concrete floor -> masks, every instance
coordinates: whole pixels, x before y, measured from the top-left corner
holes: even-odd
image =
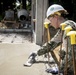
[[[44,63],[36,63],[34,64],[30,67],[25,67],[22,65],[26,62],[24,61],[27,61],[28,55],[29,57],[30,52],[37,50],[39,48],[41,48],[33,43],[31,43],[31,42],[26,40],[26,42],[24,43],[20,43],[22,44],[18,43],[20,44],[16,43],[10,44],[12,43],[8,44],[10,43],[1,43],[0,46],[0,75],[50,75],[52,74],[47,74],[45,71],[45,67]],[[43,60],[43,57],[39,57],[39,60]]]
[[[28,41],[32,41],[32,37],[30,33],[13,33],[9,32],[11,33],[0,33],[0,43],[25,43],[28,39]]]

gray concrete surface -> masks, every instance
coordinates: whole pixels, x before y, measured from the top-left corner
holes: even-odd
[[[25,43],[27,41],[25,40],[31,41],[32,37],[30,33],[0,33],[0,43]]]
[[[28,57],[30,53],[31,52],[36,50],[40,47],[36,45],[35,44],[30,42],[31,41],[26,40],[25,43],[0,43],[0,75],[50,75],[52,74],[47,74],[45,71],[45,67],[44,63],[36,63],[34,64],[30,67],[24,67],[23,65],[27,60]],[[39,57],[39,60],[37,61],[42,60],[43,62],[43,57]]]

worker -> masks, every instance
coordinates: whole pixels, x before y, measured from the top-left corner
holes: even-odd
[[[47,18],[50,22],[52,27],[53,26],[55,29],[58,29],[58,31],[55,35],[48,43],[49,44],[46,43],[39,49],[36,51],[31,53],[28,59],[29,60],[25,62],[24,65],[25,66],[30,66],[37,61],[35,60],[36,56],[40,56],[52,51],[57,47],[62,44],[63,44],[62,50],[61,54],[62,53],[64,53],[59,56],[63,58],[60,59],[64,60],[66,52],[66,36],[65,31],[63,37],[62,36],[63,39],[63,43],[62,43],[61,39],[62,33],[61,32],[61,28],[60,24],[63,23],[67,24],[67,27],[69,24],[72,28],[73,29],[75,30],[76,28],[76,23],[74,21],[70,20],[67,19],[66,16],[68,13],[61,5],[57,4],[55,4],[51,5],[47,10],[47,14],[46,12]],[[70,44],[69,46],[69,53],[71,51]],[[62,64],[63,66],[61,67],[64,67],[64,64]],[[48,45],[48,49],[47,51],[47,47]],[[70,71],[72,69],[71,67]]]

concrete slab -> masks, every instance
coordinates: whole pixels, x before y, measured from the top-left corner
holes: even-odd
[[[26,62],[24,61],[27,61],[27,59],[30,53],[31,52],[38,49],[39,48],[41,48],[39,46],[35,45],[35,44],[28,41],[25,42],[27,43],[21,44],[2,44],[4,43],[0,44],[0,75],[47,75],[47,74],[45,71],[45,67],[44,63],[36,63],[34,64],[30,67],[25,67],[22,65]],[[41,61],[42,59],[43,61],[43,57],[39,57]],[[48,75],[52,75],[50,74],[49,74]]]

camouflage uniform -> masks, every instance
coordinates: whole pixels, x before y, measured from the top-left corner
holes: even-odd
[[[52,40],[47,43],[49,44],[45,43],[42,48],[37,51],[37,53],[39,56],[49,52],[53,50],[58,46],[61,44],[61,29],[59,28],[57,33],[56,34],[52,39],[50,39]],[[49,50],[49,51],[48,52],[48,50]]]
[[[51,41],[48,42],[48,44],[46,44],[40,49],[37,52],[38,55],[40,56],[41,55],[45,54],[46,53],[53,51],[55,48],[61,44],[61,36],[62,36],[61,29],[59,28],[57,34],[52,38]],[[66,35],[64,31],[64,35],[63,35],[63,48],[62,49],[64,49],[62,50],[63,52],[62,52],[63,54],[60,53],[64,57],[62,58],[61,68],[64,69],[64,65],[65,65],[65,53],[66,53],[66,46],[67,46]],[[71,53],[72,53],[72,48],[71,48],[70,39],[68,39],[69,41],[68,41],[68,50],[70,51],[68,52],[68,59],[70,59],[68,60],[69,62],[68,63],[70,64],[68,66],[69,66],[69,71],[71,71],[72,72],[73,71],[73,68],[72,65],[74,65],[72,64],[72,54]],[[70,20],[65,21],[64,23],[66,23],[68,27],[70,25],[73,28],[73,30],[76,30],[76,23]],[[70,75],[72,74],[70,73]],[[73,72],[72,75],[73,75]],[[47,46],[49,46],[47,47]],[[49,48],[47,49],[47,48]],[[75,48],[74,49],[75,50]]]
[[[68,75],[71,74],[69,75],[74,75],[73,72],[74,71],[73,68],[73,63],[72,50],[70,39],[70,37],[68,37]],[[63,22],[67,24],[67,26],[71,26],[72,28],[72,30],[76,30],[76,23],[73,21],[69,20],[65,22]],[[64,31],[63,42],[63,44],[64,48],[63,48],[66,53],[67,44],[67,41],[66,34]],[[66,61],[65,63],[66,58],[64,56],[64,59],[62,61],[62,67],[64,70],[65,65]],[[76,45],[74,45],[74,53],[76,53],[76,49],[75,51],[76,48]],[[75,54],[75,58],[76,60],[76,56]],[[75,65],[75,67],[76,67],[76,66]]]

